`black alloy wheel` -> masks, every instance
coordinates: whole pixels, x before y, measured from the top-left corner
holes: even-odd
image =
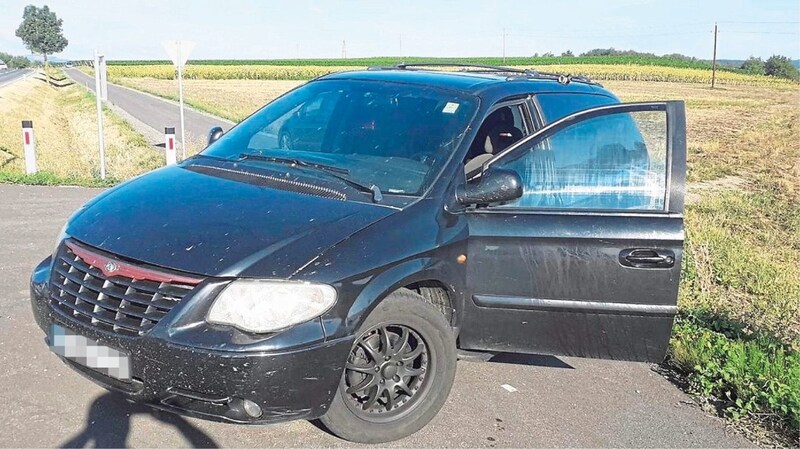
[[[347,403],[356,413],[363,415],[367,419],[381,415],[394,416],[410,409],[412,404],[425,394],[425,377],[430,355],[425,342],[419,333],[407,326],[399,324],[379,325],[366,332],[358,339],[351,352],[345,368],[345,392],[349,395]]]

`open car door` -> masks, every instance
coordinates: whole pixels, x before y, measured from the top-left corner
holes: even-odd
[[[499,168],[517,171],[523,182],[523,196],[513,202],[469,209],[466,213],[470,231],[467,270],[467,300],[459,338],[462,349],[520,352],[658,362],[665,357],[676,308],[684,234],[683,221],[686,150],[684,103],[680,101],[618,104],[581,111],[550,124],[484,164],[483,171]]]

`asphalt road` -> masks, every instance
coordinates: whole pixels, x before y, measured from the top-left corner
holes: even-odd
[[[11,69],[13,70],[0,71],[0,88],[12,83],[22,78],[33,71],[30,69]]]
[[[175,127],[177,140],[180,140],[180,109],[178,103],[109,83],[108,88],[108,102],[120,108],[138,121],[151,128],[159,135],[163,136],[164,127]],[[213,126],[221,126],[226,131],[232,127],[232,122],[193,110],[185,107],[186,139],[190,142],[204,142],[208,132]],[[77,68],[64,70],[74,81],[94,91],[95,87],[95,79]]]
[[[30,309],[27,283],[32,267],[52,251],[55,235],[71,212],[101,190],[83,188],[0,185],[0,367],[0,402],[5,406],[0,416],[0,447],[52,447],[56,446],[133,447],[292,447],[351,446],[303,420],[271,426],[238,426],[156,413],[106,392],[67,367],[45,347],[43,332],[34,323]],[[743,437],[727,432],[723,420],[705,414],[680,390],[645,364],[551,357],[503,355],[484,363],[459,361],[456,381],[447,404],[433,422],[415,435],[390,445],[399,447],[753,447]],[[502,388],[504,384],[515,387],[514,393]]]

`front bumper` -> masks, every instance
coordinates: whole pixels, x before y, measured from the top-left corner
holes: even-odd
[[[33,313],[38,325],[46,332],[54,323],[130,355],[132,381],[121,381],[68,360],[64,360],[68,365],[105,388],[122,393],[129,399],[164,410],[212,420],[242,423],[269,423],[300,419],[313,419],[324,415],[338,387],[346,359],[352,344],[352,338],[320,342],[297,349],[249,352],[218,350],[177,344],[170,340],[167,332],[150,332],[140,337],[128,337],[100,330],[75,321],[49,306],[49,293],[50,259],[46,259],[36,268],[31,279],[31,298]],[[259,406],[262,412],[260,416],[254,417],[244,411],[244,400],[252,401]]]

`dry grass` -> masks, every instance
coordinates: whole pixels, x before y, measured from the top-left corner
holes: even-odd
[[[20,125],[22,120],[33,120],[37,152],[38,169],[62,178],[91,178],[99,176],[99,158],[97,140],[96,112],[94,99],[81,87],[74,85],[57,88],[50,87],[34,77],[0,88],[0,170],[13,173],[25,172]],[[106,150],[107,176],[118,179],[126,179],[163,165],[162,157],[138,134],[133,131],[129,125],[106,110],[104,117]]]
[[[256,110],[292,88],[304,83],[304,81],[293,81],[223,80],[198,80],[186,79],[184,83],[184,97],[187,103],[196,108],[236,122],[240,121]],[[176,81],[150,78],[121,78],[114,80],[122,85],[174,100],[178,100],[178,89]]]

